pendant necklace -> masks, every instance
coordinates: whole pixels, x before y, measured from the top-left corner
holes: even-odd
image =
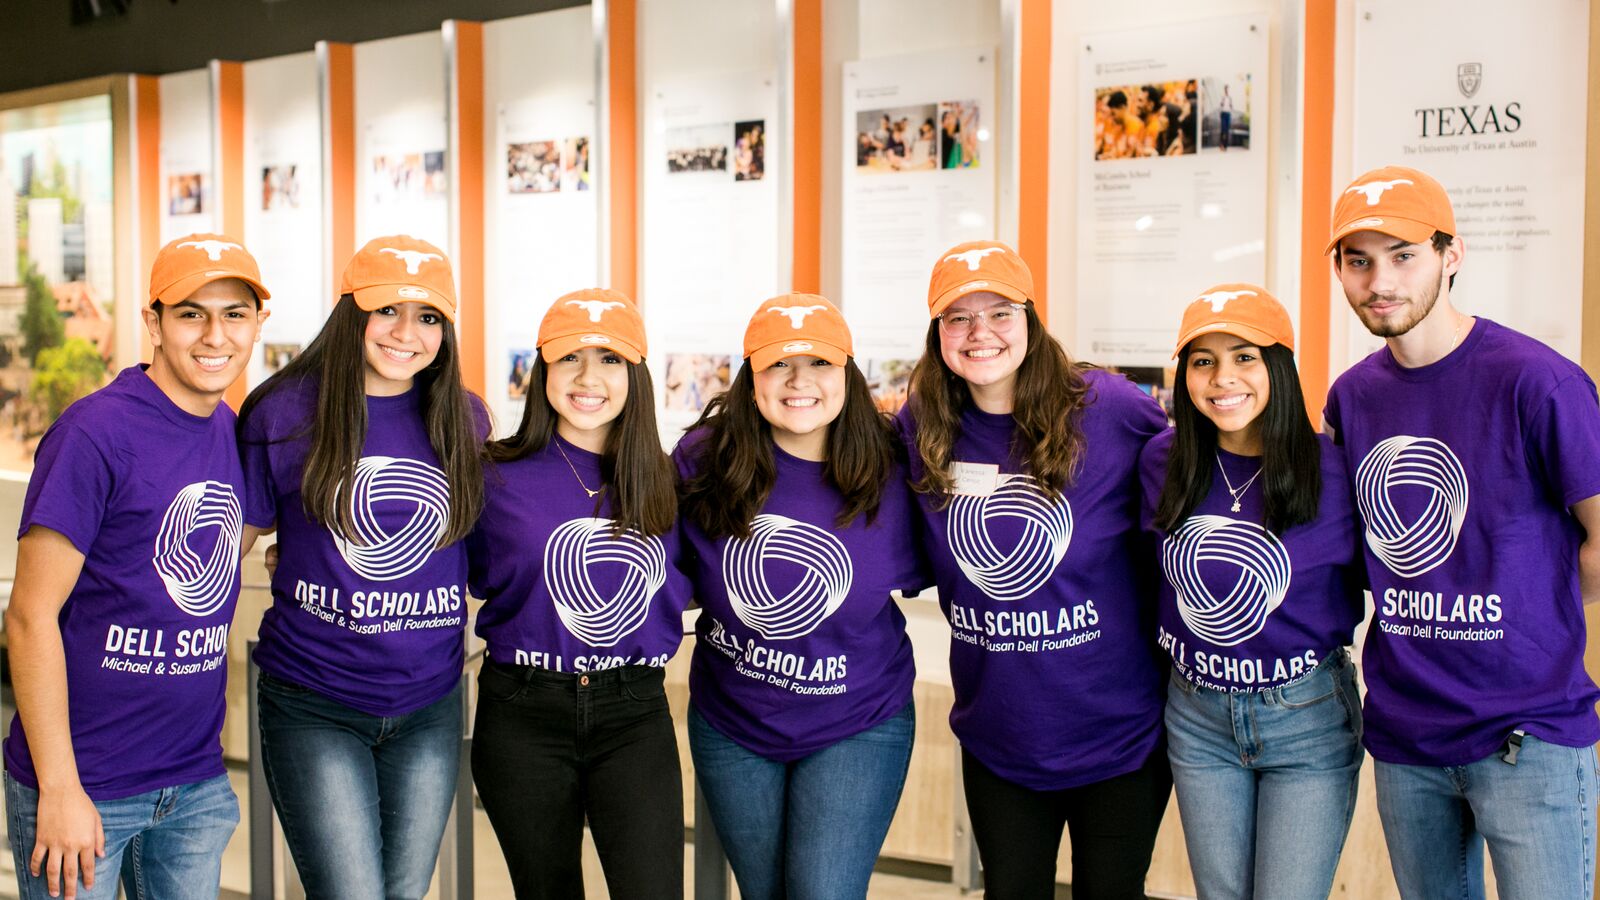
[[[1227,473],[1220,460],[1220,453],[1217,457],[1218,467],[1222,474],[1226,487],[1233,500],[1230,510],[1235,513],[1241,512],[1241,499],[1257,478],[1259,478],[1264,467],[1259,469],[1240,487],[1235,489],[1232,485]]]
[[[565,452],[559,439],[553,436],[552,440],[578,482],[589,498],[594,498],[599,492],[598,490],[590,489],[586,485],[568,456]],[[1237,511],[1237,503],[1234,510]]]

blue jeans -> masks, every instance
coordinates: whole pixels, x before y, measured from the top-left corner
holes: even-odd
[[[1573,748],[1545,742],[1526,735],[1513,765],[1506,762],[1501,751],[1464,766],[1430,767],[1375,762],[1378,808],[1401,897],[1409,898],[1480,900],[1485,896],[1483,853],[1487,841],[1501,900],[1588,900],[1594,895],[1597,761],[1594,747]]]
[[[462,727],[460,686],[437,702],[400,717],[379,717],[359,712],[311,690],[262,673],[259,683],[259,708],[263,762],[273,800],[289,849],[309,898],[352,900],[423,897],[428,888],[456,788]]]
[[[749,751],[717,731],[690,704],[687,729],[697,777],[734,872],[741,897],[749,900],[836,900],[865,897],[871,873],[904,787],[915,733],[915,712],[911,703],[885,722],[791,763],[773,761]]]
[[[96,861],[94,890],[77,889],[78,900],[113,900],[117,895],[119,876],[129,900],[215,900],[219,892],[222,854],[239,821],[239,805],[225,775],[203,781],[161,789],[117,800],[96,802],[105,841],[105,857]],[[32,877],[28,867],[36,837],[38,792],[6,774],[4,779],[9,829],[21,900],[49,900],[46,877]]]
[[[1173,671],[1165,714],[1170,762],[1192,870],[1201,900],[1261,897],[1318,900],[1328,896],[1353,813],[1362,758],[1360,705],[1353,664],[1341,649],[1296,683],[1251,693],[1226,693],[1193,685]]]

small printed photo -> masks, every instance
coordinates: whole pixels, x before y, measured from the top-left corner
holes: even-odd
[[[1248,150],[1250,146],[1250,102],[1251,80],[1249,73],[1244,73],[1231,78],[1208,77],[1201,80],[1200,91],[1202,112],[1201,125],[1201,148],[1223,152]]]
[[[589,142],[588,137],[574,137],[566,139],[563,143],[561,157],[561,191],[590,191]]]
[[[664,409],[669,411],[700,412],[713,397],[725,392],[731,383],[732,356],[727,354],[666,354]]]
[[[1173,397],[1172,384],[1175,377],[1175,369],[1156,366],[1150,367],[1114,366],[1106,366],[1108,371],[1119,373],[1134,383],[1141,391],[1155,399],[1162,406],[1170,424],[1172,420],[1173,408]]]
[[[761,180],[764,176],[765,126],[764,119],[735,123],[734,129],[734,181],[750,181]]]
[[[1197,152],[1196,127],[1199,117],[1199,89],[1194,78],[1169,81],[1104,87],[1095,89],[1094,137],[1094,159],[1098,161],[1139,158],[1187,156]]]
[[[729,149],[727,142],[730,133],[728,124],[714,124],[667,129],[665,136],[667,170],[669,174],[704,173],[727,173]]]
[[[509,192],[514,194],[558,192],[561,188],[562,172],[561,142],[552,140],[507,144],[507,184]]]
[[[892,108],[861,111],[856,114],[857,136],[857,159],[856,168],[859,173],[885,173],[941,169],[940,104],[929,103]]]
[[[423,154],[425,178],[424,187],[425,194],[432,195],[443,195],[447,189],[447,174],[445,164],[445,150],[427,152]]]
[[[300,208],[300,185],[295,164],[263,167],[261,179],[262,201],[261,210],[266,211]]]
[[[370,191],[374,203],[382,205],[419,199],[423,196],[425,177],[423,153],[377,155],[372,158]]]
[[[276,373],[299,355],[302,349],[301,345],[296,343],[263,343],[263,359],[268,373]]]
[[[203,175],[199,173],[189,173],[169,176],[167,180],[168,211],[171,216],[195,215],[204,212],[203,187]]]
[[[974,100],[941,102],[938,109],[939,168],[946,169],[976,168],[979,164],[979,144],[983,134],[979,113],[979,104]]]
[[[509,376],[507,386],[507,397],[511,400],[521,400],[526,397],[535,351],[528,349],[511,349],[509,353]]]
[[[910,359],[867,359],[861,367],[876,406],[881,412],[896,414],[906,402],[911,374],[916,362]]]

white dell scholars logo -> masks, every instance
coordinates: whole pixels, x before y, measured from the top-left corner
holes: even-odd
[[[242,521],[241,510],[232,486],[222,482],[203,481],[189,484],[178,492],[165,513],[155,540],[152,563],[169,596],[180,609],[191,616],[203,617],[218,612],[231,597],[239,567],[239,550]],[[190,545],[189,538],[197,532],[213,528],[217,530],[209,552],[203,559]]]
[[[417,460],[370,455],[357,461],[350,494],[350,510],[354,533],[344,537],[332,531],[335,547],[350,569],[373,581],[392,581],[413,573],[426,563],[443,534],[450,515],[448,482],[441,470]],[[384,524],[400,526],[389,532]]]
[[[1254,523],[1213,515],[1192,516],[1163,542],[1162,565],[1168,580],[1174,587],[1180,616],[1193,634],[1217,646],[1234,646],[1255,636],[1263,629],[1269,616],[1283,602],[1293,573],[1287,551],[1276,535]],[[1202,576],[1201,566],[1232,566],[1238,573],[1221,581],[1232,584],[1221,597],[1216,595]]]
[[[1367,544],[1376,556],[1397,576],[1408,578],[1424,574],[1448,560],[1456,545],[1468,507],[1469,491],[1464,467],[1447,445],[1433,438],[1398,435],[1377,443],[1361,462],[1356,473],[1357,500],[1365,527]],[[1393,503],[1396,490],[1421,491],[1427,498],[1410,522],[1404,519]]]
[[[998,602],[1024,598],[1043,586],[1067,552],[1072,536],[1073,523],[1071,507],[1064,497],[1052,502],[1029,474],[1001,475],[996,489],[985,496],[956,494],[950,503],[948,519],[948,541],[952,554],[968,580]],[[996,546],[989,532],[992,524],[1009,520],[1021,523],[1022,531],[1014,546],[1006,550]]]
[[[568,520],[552,532],[544,548],[544,571],[558,618],[571,634],[592,648],[613,647],[640,627],[647,617],[653,598],[665,582],[666,560],[664,545],[659,537],[645,536],[631,529],[615,535],[612,519],[597,517]],[[596,566],[622,566],[622,578],[611,595],[602,595],[590,575]]]
[[[816,526],[777,515],[762,514],[753,519],[749,538],[728,540],[723,553],[722,574],[730,604],[740,620],[770,641],[802,637],[812,632],[841,606],[849,592],[853,575],[850,557],[837,537]],[[769,586],[768,571],[773,564],[803,569],[804,573],[791,589],[779,596]]]

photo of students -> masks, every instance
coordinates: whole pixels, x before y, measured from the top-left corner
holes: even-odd
[[[691,595],[680,569],[676,487],[672,463],[660,446],[643,322],[637,307],[616,290],[585,289],[558,298],[541,321],[523,414],[515,433],[487,446],[484,511],[468,543],[471,592],[485,601],[475,627],[488,646],[480,677],[472,753],[473,778],[520,897],[584,897],[581,849],[585,824],[593,837],[611,897],[682,898],[684,815],[678,748],[664,686],[664,667],[682,641],[682,613]]]
[[[1261,286],[1239,283],[1214,286],[1185,307],[1176,347],[1177,373],[1172,389],[1175,426],[1152,439],[1142,453],[1143,523],[1157,544],[1162,575],[1156,633],[1172,664],[1165,716],[1169,756],[1192,871],[1200,898],[1327,898],[1355,807],[1361,753],[1361,715],[1354,668],[1345,650],[1364,614],[1358,531],[1351,484],[1341,451],[1311,427],[1295,365],[1293,328],[1287,310]]]
[[[262,761],[283,833],[308,897],[418,898],[426,894],[457,783],[461,720],[460,680],[464,659],[466,557],[463,542],[482,505],[481,443],[487,435],[487,412],[462,386],[452,265],[439,248],[407,235],[373,238],[348,261],[330,317],[306,349],[252,392],[240,409],[240,445],[246,478],[244,549],[260,535],[277,532],[278,560],[254,658],[261,670],[258,695]]]
[[[1447,190],[1434,178],[1413,168],[1390,166],[1363,173],[1338,198],[1327,248],[1347,300],[1363,327],[1386,343],[1333,382],[1324,412],[1327,430],[1348,455],[1364,532],[1366,570],[1376,607],[1363,651],[1366,691],[1364,744],[1373,757],[1378,808],[1399,892],[1406,897],[1483,897],[1486,846],[1500,897],[1590,897],[1594,891],[1599,690],[1585,668],[1585,604],[1600,598],[1600,410],[1595,385],[1582,368],[1536,340],[1454,306],[1452,290],[1468,255]]]
[[[1167,423],[1156,403],[1125,378],[1074,363],[1037,317],[1032,274],[1016,252],[1000,242],[980,241],[955,246],[936,260],[930,282],[926,351],[913,372],[908,403],[899,415],[941,604],[951,625],[950,673],[955,696],[950,724],[960,744],[965,797],[990,899],[1051,896],[1063,828],[1070,829],[1074,897],[1140,897],[1171,786],[1162,721],[1165,665],[1156,664],[1151,583],[1140,556],[1138,454]]]
[[[891,590],[917,593],[930,579],[914,534],[914,503],[906,479],[903,451],[889,418],[878,411],[855,361],[850,329],[838,309],[819,295],[788,293],[760,304],[743,338],[745,359],[728,391],[713,400],[673,453],[680,477],[686,563],[701,609],[690,676],[688,728],[696,775],[744,899],[863,897],[904,786],[915,730],[912,646]]]
[[[3,749],[8,830],[20,898],[116,898],[120,879],[129,896],[214,900],[219,890],[223,852],[239,820],[239,806],[226,774],[222,751],[228,635],[240,589],[241,499],[245,493],[232,412],[222,401],[226,391],[244,372],[267,314],[258,263],[240,242],[221,234],[191,234],[164,245],[153,260],[143,322],[153,346],[152,362],[126,368],[108,385],[69,406],[39,443],[21,514],[15,578],[4,620],[17,711]],[[186,655],[169,655],[182,638]]]

